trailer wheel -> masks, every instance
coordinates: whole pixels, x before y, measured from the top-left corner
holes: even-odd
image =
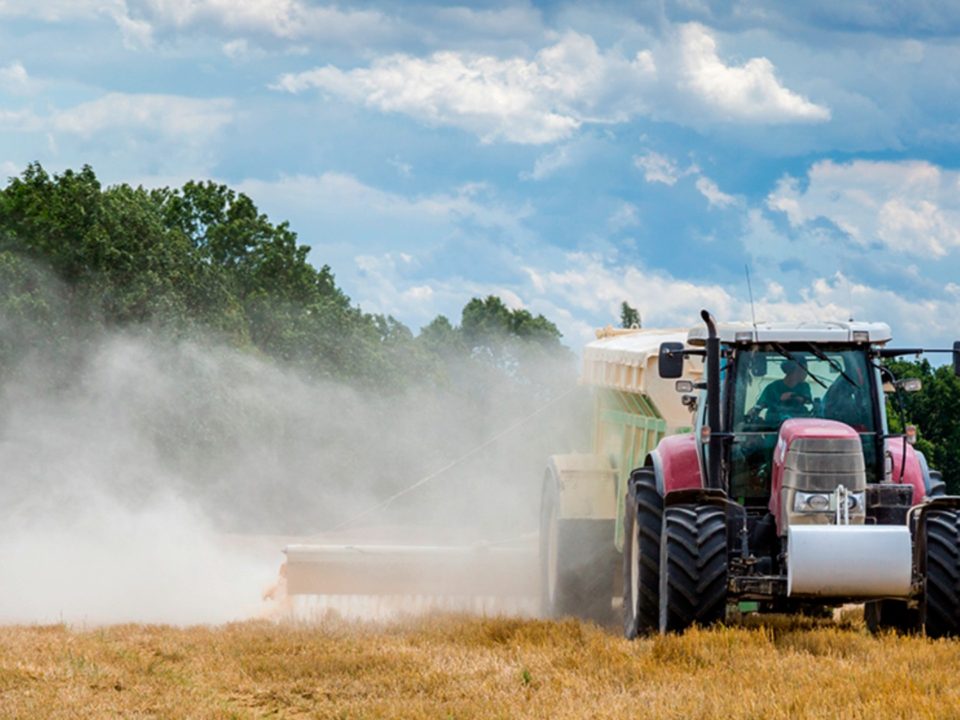
[[[613,582],[616,565],[616,557],[613,545],[613,520],[565,519],[559,517],[559,487],[553,473],[548,470],[544,483],[541,504],[540,529],[540,603],[542,616],[554,618],[574,616],[606,625],[610,623],[612,615]]]
[[[656,486],[655,474],[651,468],[642,468],[634,471],[631,477],[625,510],[623,562],[623,613],[625,638],[631,639],[657,630],[659,626],[659,588],[660,542],[663,506],[662,498]]]
[[[934,638],[960,635],[960,512],[952,509],[931,509],[925,515],[925,569],[924,594],[920,607],[921,619],[926,635]]]
[[[664,509],[661,542],[659,600],[659,628],[661,633],[681,632],[693,624],[708,625],[724,619],[726,610],[728,569],[726,520],[724,509],[714,505],[698,505],[678,504]]]
[[[888,600],[867,601],[864,606],[864,620],[869,631],[873,634],[878,634],[886,630],[890,630],[903,634],[909,634],[917,631],[919,624],[919,618],[917,610],[909,607],[906,601],[887,599]]]

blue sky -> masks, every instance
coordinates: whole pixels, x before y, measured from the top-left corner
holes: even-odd
[[[750,317],[744,266],[750,265],[758,319],[863,319],[888,321],[900,342],[942,344],[960,336],[960,6],[952,2],[635,2],[327,3],[297,0],[0,0],[0,174],[11,177],[36,160],[53,172],[90,163],[103,181],[162,186],[210,178],[245,191],[274,221],[289,220],[317,264],[330,264],[344,290],[367,311],[392,314],[416,330],[440,312],[456,320],[469,297],[491,293],[554,320],[574,348],[589,338],[593,328],[615,321],[623,299],[640,308],[646,325],[690,325],[704,306],[724,320]]]

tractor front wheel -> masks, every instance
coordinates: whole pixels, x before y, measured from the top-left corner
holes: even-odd
[[[663,514],[660,560],[659,613],[659,628],[661,633],[681,632],[696,623],[705,626],[724,619],[726,610],[728,571],[726,518],[724,508],[714,505],[679,504],[666,507]]]
[[[662,498],[656,486],[656,478],[652,468],[642,468],[634,471],[631,477],[625,511],[623,561],[623,613],[625,637],[629,639],[656,631],[659,626],[659,586],[660,544],[663,504]]]
[[[925,567],[924,595],[920,605],[920,619],[927,636],[935,638],[960,635],[960,511],[953,509],[929,509],[924,518],[925,534]]]

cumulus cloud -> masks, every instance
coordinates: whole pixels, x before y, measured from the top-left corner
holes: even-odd
[[[370,66],[346,70],[330,65],[282,76],[271,87],[293,93],[317,89],[384,112],[404,113],[430,125],[451,125],[479,135],[482,140],[537,144],[565,140],[585,123],[621,123],[639,115],[670,118],[685,124],[700,124],[704,119],[756,123],[819,122],[830,118],[829,110],[784,87],[776,76],[772,62],[766,58],[753,58],[742,66],[728,66],[719,58],[715,38],[702,26],[691,23],[653,49],[644,49],[628,59],[618,50],[602,51],[591,36],[569,31],[554,44],[542,49],[532,59],[443,51],[423,58],[400,53],[377,59]]]
[[[782,179],[767,199],[768,208],[784,213],[792,228],[808,229],[827,220],[855,245],[863,248],[878,245],[897,253],[921,256],[945,257],[960,246],[960,173],[943,169],[924,161],[901,161],[897,162],[860,160],[847,163],[836,163],[828,160],[816,163],[810,168],[805,184],[790,176]]]
[[[346,71],[330,66],[280,77],[273,88],[295,93],[316,88],[385,112],[401,112],[433,125],[451,125],[473,132],[486,142],[498,140],[521,143],[540,144],[568,138],[583,122],[620,122],[629,114],[608,100],[613,86],[647,83],[655,73],[650,53],[640,53],[630,61],[615,52],[602,54],[591,37],[569,32],[556,44],[540,51],[531,61],[521,58],[500,59],[491,56],[445,51],[421,59],[403,53],[378,59],[369,67]]]
[[[772,62],[764,57],[750,59],[741,66],[727,66],[718,55],[716,40],[705,27],[695,23],[682,26],[679,33],[679,75],[682,85],[716,114],[720,119],[761,123],[818,122],[829,120],[831,115],[828,108],[814,103],[783,86],[778,79]]]

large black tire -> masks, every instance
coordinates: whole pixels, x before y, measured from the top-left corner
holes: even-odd
[[[659,626],[659,589],[660,541],[663,504],[661,495],[657,489],[653,468],[641,468],[632,472],[625,508],[623,562],[623,606],[624,636],[629,639],[657,631]]]
[[[704,626],[724,620],[726,611],[728,570],[726,518],[724,508],[713,505],[680,504],[664,508],[661,540],[659,606],[659,629],[661,633],[681,632],[695,623]]]
[[[934,498],[946,495],[946,484],[943,479],[941,471],[933,470],[929,470],[930,486],[927,493],[928,497]]]
[[[924,593],[920,606],[920,618],[926,635],[934,638],[960,636],[960,511],[952,509],[930,509],[925,516],[925,549],[924,568],[925,572]]]
[[[873,634],[878,634],[885,631],[893,631],[903,634],[909,634],[918,631],[920,622],[918,611],[909,607],[906,601],[887,599],[866,602],[864,606],[864,620],[869,631]]]
[[[605,625],[612,623],[613,583],[617,566],[617,557],[613,542],[614,524],[612,520],[570,519],[559,519],[559,491],[556,479],[549,470],[544,481],[541,505],[540,530],[540,596],[541,614],[545,617],[556,618],[573,616]]]

